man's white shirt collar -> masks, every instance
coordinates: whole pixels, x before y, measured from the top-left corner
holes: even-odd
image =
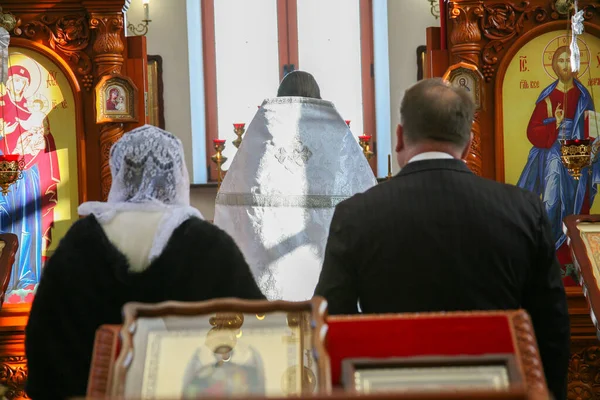
[[[448,153],[440,152],[432,151],[434,152],[427,152],[421,153],[411,158],[408,162],[409,163],[426,160],[443,159],[453,159],[454,157]]]

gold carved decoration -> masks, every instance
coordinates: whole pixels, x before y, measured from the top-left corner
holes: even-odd
[[[94,60],[97,70],[96,77],[101,78],[106,75],[117,75],[121,73],[122,68],[124,61],[123,53],[125,48],[123,41],[124,29],[123,13],[111,13],[107,14],[99,13],[92,13],[90,20],[90,28],[97,31],[96,39],[93,45],[94,55]],[[101,126],[100,135],[101,159],[101,180],[102,196],[103,200],[107,199],[112,181],[109,164],[109,160],[110,150],[112,146],[124,133],[124,127],[122,123],[107,123]]]
[[[14,399],[27,398],[25,391],[25,384],[27,376],[27,365],[26,358],[22,356],[8,356],[6,357],[0,357],[0,385],[4,386],[8,389],[4,396],[9,399]]]
[[[92,69],[92,64],[90,58],[85,51],[90,43],[90,33],[86,17],[79,15],[69,15],[61,17],[54,17],[50,15],[42,15],[40,19],[26,24],[22,29],[18,27],[14,29],[15,35],[20,36],[24,35],[28,38],[33,39],[42,34],[46,36],[48,47],[63,54],[79,75],[86,75],[90,73]]]
[[[223,329],[231,329],[236,330],[241,328],[244,321],[244,317],[243,313],[227,312],[219,312],[209,319],[210,325],[216,328]]]

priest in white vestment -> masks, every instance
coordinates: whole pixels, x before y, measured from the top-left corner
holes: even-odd
[[[250,124],[248,130],[217,195],[214,223],[232,236],[242,251],[263,293],[271,300],[303,301],[312,297],[321,270],[328,233],[335,206],[342,201],[375,185],[376,179],[354,136],[332,103],[321,99],[318,87],[309,73],[297,71],[286,76],[280,87],[277,98],[265,100]]]

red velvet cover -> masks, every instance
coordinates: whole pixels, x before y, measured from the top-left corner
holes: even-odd
[[[381,358],[414,356],[458,355],[508,354],[515,353],[515,345],[509,319],[503,315],[476,315],[411,317],[392,316],[388,318],[376,317],[340,318],[330,317],[327,322],[328,328],[326,343],[331,362],[332,385],[340,384],[341,363],[344,358]]]

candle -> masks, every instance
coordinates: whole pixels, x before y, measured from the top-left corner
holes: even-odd
[[[359,136],[359,139],[364,140],[362,141],[369,142],[371,138],[371,136],[369,135],[361,135],[363,136]]]
[[[148,21],[150,20],[149,15],[149,0],[141,0],[143,1],[144,17],[145,20]]]
[[[349,128],[350,126],[351,120],[345,120],[345,124],[346,123]]]
[[[245,127],[245,123],[234,123],[233,125],[235,129],[243,129]]]
[[[222,139],[214,139],[213,142],[215,146],[220,145],[221,145],[225,144],[226,140]]]

